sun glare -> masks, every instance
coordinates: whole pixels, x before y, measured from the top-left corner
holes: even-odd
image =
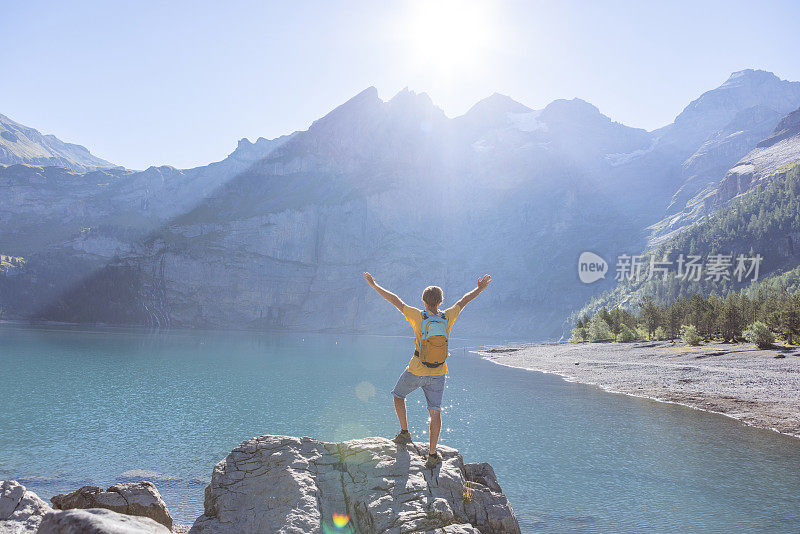
[[[492,18],[489,12],[490,2],[430,0],[418,2],[414,4],[404,32],[410,42],[412,54],[411,61],[418,67],[434,70],[441,75],[479,68],[487,56],[492,39]]]

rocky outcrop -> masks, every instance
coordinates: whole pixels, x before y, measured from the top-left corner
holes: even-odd
[[[774,145],[785,139],[788,139],[794,136],[800,135],[800,109],[797,109],[783,118],[778,124],[770,137],[764,140],[757,145],[758,148],[766,148]]]
[[[266,435],[245,441],[214,467],[211,484],[205,490],[205,513],[197,519],[189,532],[196,534],[279,532],[289,534],[341,532],[345,533],[512,534],[520,533],[519,525],[490,465],[486,463],[465,463],[457,450],[441,445],[442,464],[431,470],[424,466],[427,448],[414,445],[400,446],[385,438],[366,438],[337,443],[328,443],[308,438]],[[53,497],[53,508],[16,481],[2,481],[0,485],[0,534],[65,534],[84,533],[101,534],[168,533],[172,527],[172,518],[154,485],[149,482],[118,484],[105,491],[95,486],[85,486],[74,492]]]
[[[709,196],[709,204],[711,208],[718,209],[737,196],[748,192],[757,186],[785,176],[787,172],[800,162],[800,109],[784,117],[778,125],[771,136],[766,139],[729,170],[722,180],[714,194]]]
[[[172,528],[173,520],[161,496],[156,488],[150,481],[115,484],[104,491],[98,486],[85,486],[71,493],[56,495],[50,499],[54,508],[62,510],[100,508],[114,511],[123,514],[150,518],[170,529]]]
[[[328,443],[306,438],[267,435],[246,440],[214,467],[211,482],[205,493],[205,513],[196,520],[190,532],[196,534],[267,532],[300,533],[321,533],[333,530],[335,514],[341,532],[362,533],[404,533],[408,532],[494,534],[521,532],[514,514],[489,464],[465,464],[457,450],[447,447],[439,447],[444,461],[434,469],[424,467],[424,448],[415,445],[399,446],[384,438],[367,438],[337,443]]]
[[[0,481],[0,534],[84,534],[167,534],[172,527],[172,518],[154,485],[147,481],[112,486],[106,492],[95,486],[85,486],[74,492],[55,496],[51,499],[55,509],[16,481]]]
[[[77,509],[52,512],[45,515],[37,534],[168,534],[170,530],[150,518],[120,514],[111,510],[98,508],[96,509]]]
[[[28,490],[16,481],[0,481],[0,534],[14,534],[33,533],[37,531],[44,515],[52,511],[51,507],[34,493]]]
[[[472,463],[464,464],[465,475],[467,480],[489,488],[491,490],[502,494],[502,492],[493,469],[490,464],[483,462],[479,463]]]

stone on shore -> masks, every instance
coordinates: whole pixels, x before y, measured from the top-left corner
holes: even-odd
[[[211,482],[205,493],[205,513],[196,520],[190,532],[196,534],[275,532],[304,534],[334,531],[333,514],[349,515],[349,524],[340,532],[365,533],[384,532],[394,534],[417,532],[444,534],[518,534],[520,530],[512,509],[488,464],[466,464],[456,449],[440,446],[443,462],[433,470],[425,467],[426,447],[414,444],[399,446],[384,438],[367,438],[337,443],[327,443],[308,438],[266,435],[245,441],[214,467]]]
[[[57,495],[51,498],[53,508],[62,510],[99,508],[111,510],[126,515],[148,517],[170,529],[172,528],[173,520],[160,494],[154,485],[148,481],[115,484],[104,491],[98,486],[85,486],[71,493]]]
[[[170,530],[161,524],[147,517],[124,515],[105,508],[94,508],[92,509],[72,509],[64,511],[52,511],[45,516],[38,530],[38,534],[169,534]]]
[[[52,510],[48,504],[15,480],[0,481],[0,534],[24,534],[37,532],[44,515]]]
[[[99,487],[87,486],[69,494],[58,495],[52,498],[55,509],[16,481],[0,481],[0,534],[169,534],[171,529],[162,523],[167,520],[171,528],[172,520],[160,496],[154,486],[148,482],[129,484],[117,484],[104,493]],[[109,508],[113,507],[127,511],[120,513]],[[73,508],[61,510],[60,507]]]

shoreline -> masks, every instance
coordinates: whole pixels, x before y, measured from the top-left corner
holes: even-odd
[[[750,344],[710,343],[697,347],[688,347],[681,342],[657,341],[641,341],[629,343],[557,343],[499,347],[473,351],[487,361],[504,366],[558,375],[567,381],[595,386],[610,393],[623,394],[692,408],[729,417],[750,426],[770,430],[800,439],[800,347],[782,347],[761,350]]]

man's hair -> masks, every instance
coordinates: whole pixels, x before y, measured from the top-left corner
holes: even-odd
[[[430,306],[437,306],[442,303],[443,299],[443,292],[441,288],[437,286],[428,286],[423,292],[422,297],[423,301]]]

